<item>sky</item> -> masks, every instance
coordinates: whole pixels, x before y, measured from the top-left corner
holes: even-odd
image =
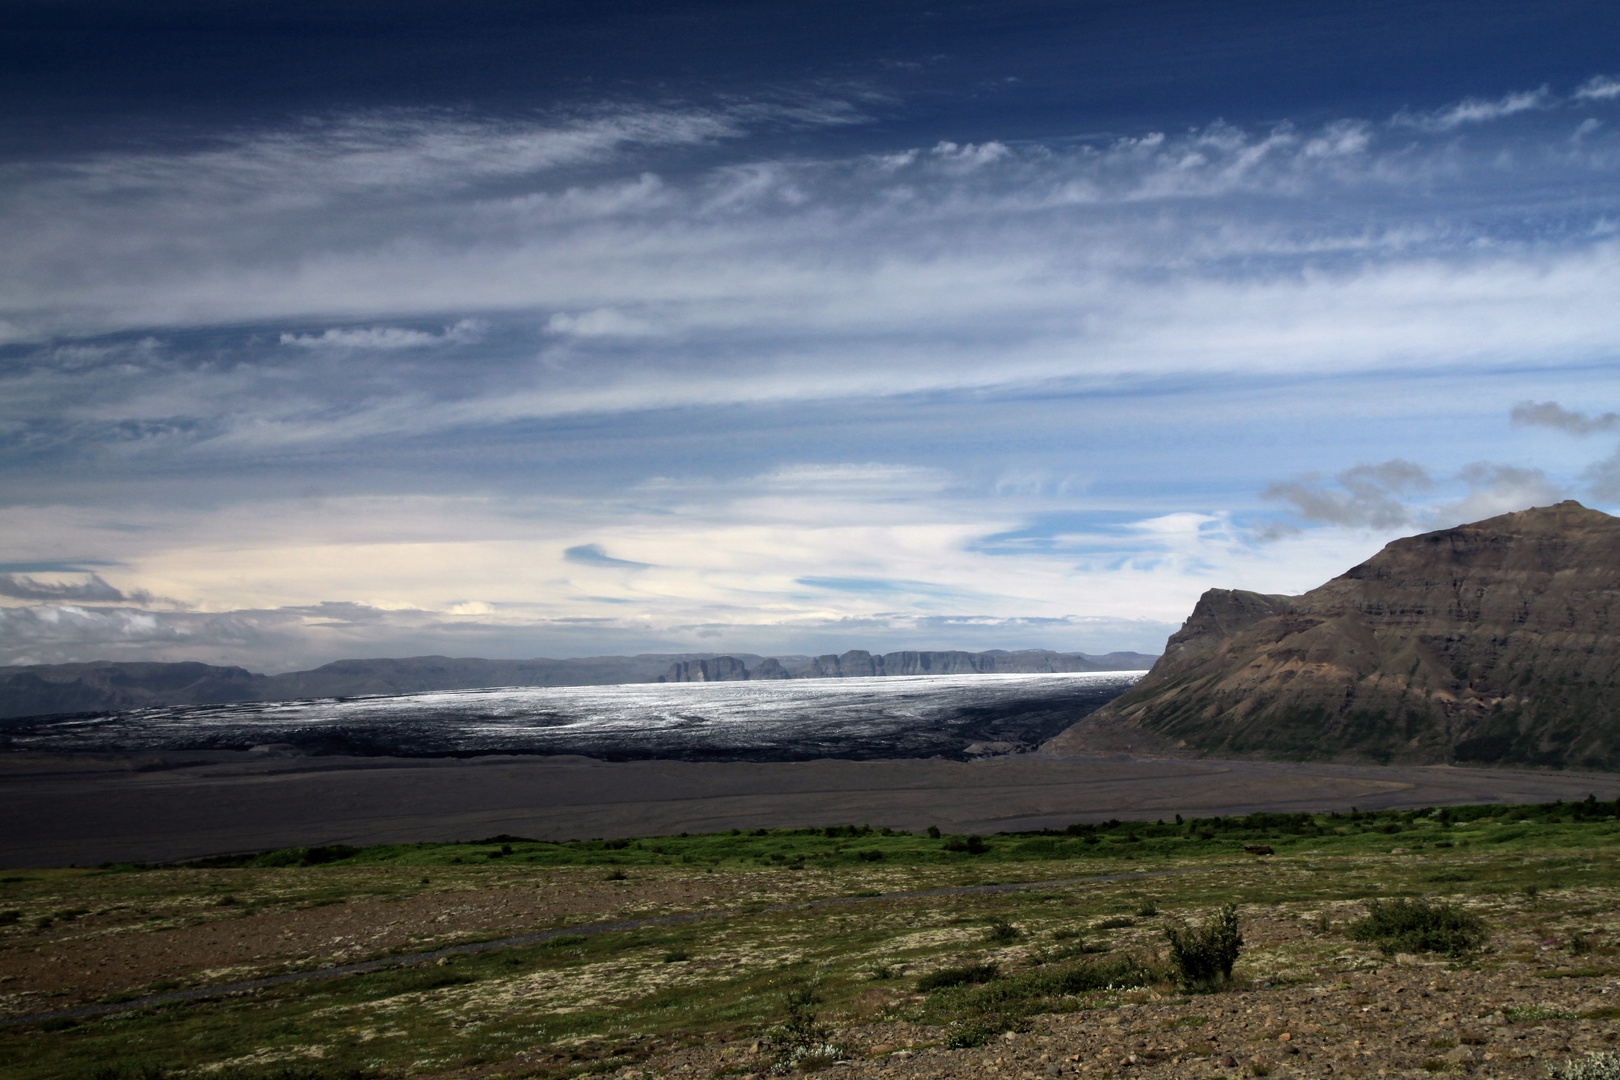
[[[1399,537],[1568,498],[1620,510],[1620,8],[1605,3],[1397,2],[689,2],[4,0],[0,109],[0,664],[192,659],[283,672],[346,657],[1028,648],[1157,653],[1206,588],[1301,593]]]

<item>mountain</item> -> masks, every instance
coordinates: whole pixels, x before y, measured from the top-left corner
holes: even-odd
[[[1293,597],[1220,589],[1207,591],[1147,676],[1126,693],[1048,742],[1044,749],[1060,753],[1112,750],[1216,756],[1416,763],[1456,762],[1620,769],[1620,519],[1568,501],[1392,542],[1374,557],[1310,592]]]
[[[864,650],[851,650],[839,655],[828,654],[811,658],[767,658],[750,671],[740,659],[727,656],[709,660],[675,663],[658,681],[667,682],[729,681],[798,678],[833,678],[913,675],[1081,672],[1146,669],[1156,658],[1133,652],[1115,652],[1100,656],[1042,650],[968,652],[962,651],[908,651],[877,655]]]
[[[152,706],[394,694],[504,686],[604,685],[630,683],[837,677],[858,674],[918,674],[960,672],[1141,670],[1154,659],[1137,653],[1112,653],[1102,657],[1029,650],[1021,652],[871,654],[857,650],[837,656],[767,658],[752,654],[650,654],[564,659],[497,660],[438,656],[340,660],[312,670],[271,676],[202,663],[107,662],[0,667],[0,719],[54,714],[104,712]]]
[[[647,654],[566,659],[497,660],[432,656],[405,658],[340,660],[312,670],[270,676],[251,673],[241,667],[220,667],[201,663],[97,662],[0,668],[0,719],[71,712],[102,712],[149,706],[285,700],[515,686],[596,685],[654,681],[671,663],[707,659],[714,654]]]

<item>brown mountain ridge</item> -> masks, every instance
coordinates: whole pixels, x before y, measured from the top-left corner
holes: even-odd
[[[1423,764],[1450,762],[1620,769],[1620,519],[1569,501],[1394,541],[1365,563],[1299,597],[1215,589],[1207,591],[1154,667],[1132,690],[1051,740],[1043,748],[1056,753],[1119,751],[1201,756]]]

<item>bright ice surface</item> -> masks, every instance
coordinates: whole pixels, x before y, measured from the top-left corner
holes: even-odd
[[[101,717],[13,722],[0,732],[0,747],[34,751],[247,749],[280,744],[306,753],[429,756],[502,753],[581,754],[608,759],[797,760],[821,757],[862,758],[965,756],[975,742],[1033,746],[1127,689],[1143,672],[918,676],[776,681],[557,687],[509,687],[385,696],[138,709]]]

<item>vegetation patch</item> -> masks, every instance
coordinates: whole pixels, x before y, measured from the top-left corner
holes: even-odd
[[[1375,944],[1386,956],[1401,953],[1436,952],[1456,957],[1481,947],[1489,937],[1481,918],[1459,905],[1423,899],[1399,899],[1368,902],[1368,915],[1346,927],[1345,934],[1352,939]]]

